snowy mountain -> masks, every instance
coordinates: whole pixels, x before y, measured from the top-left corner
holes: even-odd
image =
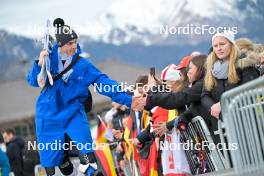
[[[8,33],[7,31],[1,30],[0,31],[0,41],[1,45],[0,56],[0,81],[3,80],[15,79],[21,77],[19,78],[24,77],[31,61],[38,56],[38,53],[41,48],[41,46],[39,45],[33,40],[32,39]]]
[[[110,58],[114,58],[126,63],[140,65],[146,67],[154,66],[161,69],[168,64],[173,63],[177,64],[181,58],[195,50],[206,54],[211,44],[211,34],[205,32],[204,35],[193,34],[189,35],[185,35],[185,29],[189,29],[190,34],[191,28],[204,26],[211,27],[237,27],[237,33],[236,38],[243,37],[247,37],[256,42],[263,43],[264,39],[263,31],[264,27],[264,1],[260,0],[196,0],[198,1],[185,0],[115,0],[110,7],[99,16],[97,21],[88,27],[90,30],[76,28],[77,34],[83,34],[78,38],[84,52],[90,53],[92,62],[100,62]],[[20,79],[24,78],[34,59],[42,48],[41,43],[29,38],[12,34],[7,31],[0,29],[0,41],[1,45],[0,56],[0,80]],[[161,34],[161,27],[170,29],[169,33]],[[179,27],[184,28],[179,35],[175,29]]]
[[[121,0],[115,0],[108,10],[100,16],[96,24],[93,24],[99,32],[92,32],[88,35],[94,40],[119,45],[127,43],[142,43],[146,45],[161,44],[172,45],[181,43],[182,44],[195,44],[208,39],[211,34],[206,31],[204,35],[194,34],[189,35],[179,34],[173,34],[169,32],[172,35],[161,34],[161,29],[171,29],[179,27],[187,27],[188,25],[194,27],[196,26],[201,27],[205,24],[205,28],[216,27],[220,26],[230,28],[237,27],[238,36],[250,36],[257,39],[261,31],[258,29],[263,29],[264,11],[264,1],[258,0],[252,0],[248,1],[244,0],[228,0],[224,1],[220,0],[214,0],[210,1],[206,0],[198,0],[196,1],[186,0]],[[257,29],[248,28],[253,25],[258,25]],[[264,38],[262,34],[262,41]]]
[[[199,47],[195,46],[184,45],[175,47],[174,45],[151,45],[147,46],[142,44],[127,44],[117,45],[109,43],[99,42],[91,42],[91,38],[83,36],[80,36],[80,42],[82,50],[83,51],[90,54],[92,56],[90,58],[93,63],[98,64],[108,59],[115,59],[123,63],[127,63],[131,65],[136,65],[147,68],[154,66],[160,69],[171,63],[179,63],[179,61],[183,56],[188,54],[195,50],[198,50],[207,53],[209,47],[209,43],[200,43]],[[25,37],[15,35],[2,30],[0,30],[0,43],[5,43],[0,51],[0,84],[2,80],[3,81],[8,80],[25,79],[25,77],[32,65],[35,58],[37,58],[41,49],[41,43]]]

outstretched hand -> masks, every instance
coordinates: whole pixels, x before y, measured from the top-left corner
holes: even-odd
[[[145,104],[146,106],[146,97],[137,96],[133,96],[132,101],[132,103],[131,108],[135,111],[143,111],[144,109]]]
[[[165,134],[168,130],[166,124],[166,122],[160,122],[156,124],[153,124],[152,127],[154,128],[154,132],[156,136],[161,136]]]

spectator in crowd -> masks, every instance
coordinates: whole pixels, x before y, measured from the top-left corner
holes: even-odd
[[[119,144],[117,148],[118,156],[117,154],[117,159],[120,166],[124,172],[128,173],[127,165],[127,161],[124,159],[126,158],[124,154],[125,154],[125,143],[123,135],[124,134],[119,131],[112,130],[114,131],[114,133],[115,137],[120,140],[121,138],[121,142]],[[135,128],[133,132],[133,136],[136,135],[142,126],[141,121],[142,123],[142,117],[143,112],[136,110],[138,111],[133,111],[133,109],[130,113],[125,115],[122,122],[123,128],[124,130],[126,126],[126,121],[128,120],[128,116],[129,117],[133,119],[133,127],[131,128]],[[131,93],[133,91],[134,96],[144,96],[146,93],[147,88],[146,86],[148,82],[149,78],[147,75],[140,75],[136,80],[136,81],[132,91],[131,89]]]
[[[129,114],[129,109],[125,106],[118,104],[114,102],[115,106],[114,104],[114,109],[116,109],[116,113],[113,114],[112,122],[113,126],[113,129],[121,131],[123,130],[122,123],[123,118],[128,112]]]
[[[162,167],[160,159],[161,150],[155,145],[164,138],[159,138],[160,135],[157,132],[155,135],[155,128],[161,124],[166,123],[170,119],[174,118],[181,112],[185,110],[185,105],[177,109],[169,110],[159,107],[152,108],[150,113],[151,119],[151,123],[149,123],[147,128],[142,131],[136,138],[132,140],[133,145],[137,145],[141,144],[145,147],[142,147],[142,150],[145,154],[146,148],[148,145],[148,150],[152,151],[146,156],[141,152],[140,154],[142,158],[140,158],[140,169],[141,175],[148,175],[149,170],[156,164],[159,175],[162,174]],[[188,84],[186,72],[183,72],[177,69],[177,65],[171,64],[165,68],[162,72],[161,77],[162,82],[166,85],[167,91],[177,92],[188,86]],[[148,86],[150,87],[155,85],[155,80],[153,76],[149,76],[149,81]],[[154,130],[154,133],[151,132]]]
[[[104,118],[107,125],[110,129],[121,130],[122,126],[121,124],[123,116],[127,109],[126,106],[124,106],[115,102],[110,103],[112,104],[112,108],[106,112],[105,116]]]
[[[4,130],[3,134],[2,134],[7,147],[7,154],[10,164],[12,173],[13,171],[15,175],[16,176],[23,176],[24,165],[23,158],[23,152],[24,146],[25,144],[23,139],[19,137],[17,137],[14,130],[10,128],[8,128]]]
[[[111,109],[107,111],[104,117],[107,127],[111,128],[111,129],[113,128],[113,124],[112,122],[114,114],[117,113],[117,109],[116,104],[118,103],[113,102],[111,103],[112,107]]]
[[[239,58],[239,50],[235,43],[235,38],[233,33],[229,31],[224,31],[223,33],[219,33],[215,34],[212,38],[212,42],[213,52],[210,53],[207,59],[206,66],[206,73],[204,83],[204,88],[202,93],[201,100],[203,105],[210,114],[210,117],[206,117],[211,119],[212,127],[214,131],[218,129],[217,123],[219,118],[221,118],[221,107],[220,103],[221,95],[226,91],[245,83],[258,77],[258,73],[255,68],[255,64],[258,63],[256,59],[251,60],[247,58]],[[217,143],[219,143],[220,138],[215,136],[214,141]]]
[[[188,87],[189,82],[188,84],[187,72],[181,70],[186,70],[185,66],[179,70],[177,66],[173,64],[170,65],[163,70],[161,75],[161,79],[166,85],[166,86],[170,87],[171,92],[172,92],[176,93],[181,91],[185,88]],[[184,104],[180,107],[180,106],[171,110],[175,110],[175,113],[173,113],[173,117],[169,117],[165,118],[165,120],[156,120],[157,122],[153,124],[154,131],[155,135],[159,136],[163,136],[164,133],[170,130],[174,127],[174,121],[176,116],[177,116],[186,110],[186,108]],[[166,110],[164,108],[160,107],[158,107],[156,111],[160,109]],[[173,111],[165,110],[169,112],[168,117]],[[156,113],[153,113],[153,119],[155,114]]]
[[[156,92],[154,93],[150,92],[148,96],[145,99],[146,104],[145,109],[149,110],[156,106],[159,106],[168,109],[176,109],[174,108],[185,106],[187,103],[188,105],[190,101],[191,100],[186,98],[186,94],[182,94],[181,92],[183,92],[185,89],[182,91],[176,93],[174,92]],[[183,75],[185,75],[184,73],[189,64],[189,63],[192,58],[193,57],[187,56],[183,58],[180,63],[177,67],[177,69],[181,71]],[[184,101],[183,103],[180,101]],[[199,98],[199,96],[196,97]]]
[[[235,44],[238,46],[239,50],[239,56],[240,62],[236,62],[241,65],[236,65],[239,67],[244,67],[244,65],[248,65],[250,62],[253,66],[254,64],[257,68],[257,65],[259,65],[259,59],[258,55],[259,53],[255,50],[254,43],[250,40],[246,38],[240,38],[236,40]]]
[[[188,72],[189,86],[178,92],[162,92],[148,95],[145,99],[145,109],[151,109],[156,106],[159,106],[163,108],[170,109],[177,109],[180,107],[185,106],[189,106],[193,117],[199,115],[203,117],[208,116],[206,110],[201,106],[200,97],[202,92],[203,84],[204,68],[204,64],[206,59],[206,55],[199,55],[192,58],[191,57],[192,62],[191,66]],[[174,127],[174,121],[166,123],[166,128],[169,129]],[[190,59],[188,63],[182,66],[184,68],[185,68],[189,65]],[[178,68],[182,69],[181,67],[181,63],[178,67]]]
[[[258,44],[254,43],[254,48],[257,53],[261,53],[264,52],[264,44]]]
[[[205,117],[209,115],[208,114],[204,107],[201,105],[200,98],[202,92],[203,82],[203,78],[205,73],[204,66],[206,59],[207,55],[197,55],[191,59],[189,66],[188,72],[187,74],[189,82],[189,86],[179,92],[169,93],[165,93],[157,94],[151,97],[154,104],[158,103],[162,107],[169,109],[177,108],[182,105],[189,105],[188,109],[179,115],[178,119],[176,121],[176,127],[180,127],[180,125],[186,125],[187,122],[191,121],[192,117],[199,116]],[[173,128],[175,119],[166,123],[157,128],[157,133],[163,133]],[[210,129],[210,122],[207,118],[205,121]]]

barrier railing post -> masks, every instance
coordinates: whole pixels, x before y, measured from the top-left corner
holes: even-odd
[[[264,174],[264,167],[263,169],[264,161],[264,78],[262,77],[245,84],[226,92],[222,95],[221,102],[223,121],[226,132],[226,136],[229,143],[237,143],[238,147],[237,150],[232,150],[230,151],[232,163],[234,169],[237,175],[245,173],[259,173]]]

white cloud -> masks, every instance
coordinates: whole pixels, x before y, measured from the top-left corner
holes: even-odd
[[[228,0],[224,1],[220,0],[199,0],[195,1],[187,0],[95,0],[80,0],[76,1],[68,0],[61,1],[47,0],[30,0],[24,1],[18,0],[6,1],[8,2],[1,3],[0,20],[0,28],[8,29],[9,31],[28,36],[38,36],[42,34],[41,30],[39,34],[35,34],[28,28],[42,28],[48,18],[52,20],[57,17],[62,17],[67,24],[74,27],[78,34],[84,34],[92,36],[95,39],[105,38],[114,27],[128,32],[128,27],[134,26],[137,28],[137,32],[142,32],[147,31],[153,34],[158,34],[162,25],[177,25],[183,23],[183,19],[188,21],[188,16],[182,16],[182,11],[189,12],[193,15],[198,15],[202,17],[207,17],[211,18],[219,14],[221,15],[238,16],[240,13],[234,10],[234,5],[237,0]],[[125,39],[128,40],[134,35],[132,30],[129,38]],[[240,19],[243,19],[241,15],[239,15]]]
[[[0,17],[0,29],[3,28],[8,30],[8,31],[23,35],[32,36],[28,31],[28,26],[36,26],[41,27],[45,25],[45,21],[48,19],[52,20],[57,17],[62,17],[65,21],[67,23],[71,25],[79,26],[97,21],[98,16],[111,4],[112,0],[95,0],[97,1],[89,0],[80,0],[76,1],[68,0],[61,1],[47,0],[27,0],[23,1],[19,0],[8,1],[0,2],[1,6]]]

